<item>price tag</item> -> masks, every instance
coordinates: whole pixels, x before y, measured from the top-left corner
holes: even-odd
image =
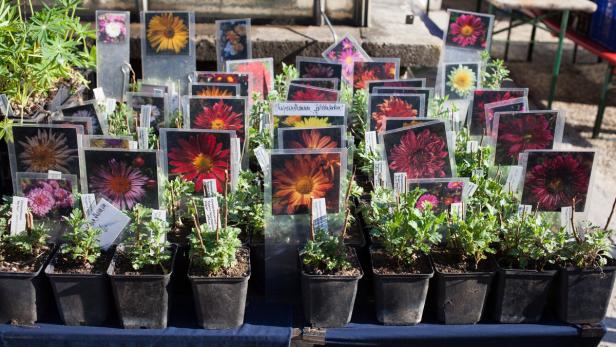
[[[463,186],[463,191],[462,195],[465,197],[472,197],[476,191],[478,187],[478,185],[472,182],[465,182]]]
[[[270,163],[269,164],[270,159],[265,148],[261,145],[254,149],[255,158],[256,157],[260,167],[263,173],[267,173],[269,169]]]
[[[217,183],[216,179],[205,179],[202,181],[203,185],[203,192],[205,197],[216,197],[217,189]]]
[[[460,219],[464,219],[464,212],[463,203],[459,202],[455,202],[450,205],[450,211],[452,216],[456,216]]]
[[[91,214],[96,205],[96,201],[95,196],[94,194],[82,194],[81,197],[81,202],[84,215],[87,219]]]
[[[468,141],[467,144],[466,149],[466,153],[474,153],[478,151],[479,147],[479,143],[476,141]]]
[[[386,187],[386,162],[381,160],[379,161],[375,161],[374,164],[374,172],[373,183],[375,188],[380,187]]]
[[[48,170],[48,173],[47,178],[51,180],[58,180],[62,179],[62,173],[58,171],[50,170]]]
[[[323,230],[328,231],[328,223],[326,209],[326,203],[325,198],[320,198],[316,199],[312,199],[312,219],[314,230]]]
[[[506,192],[512,192],[516,191],[521,181],[523,168],[520,166],[511,166],[505,183],[504,188]]]
[[[95,100],[100,101],[104,101],[105,99],[105,95],[104,91],[102,87],[98,87],[93,89],[94,96]]]
[[[573,230],[573,226],[571,222],[573,211],[572,207],[571,206],[567,206],[565,207],[561,207],[560,220],[561,227],[565,228],[567,232],[572,232]]]
[[[407,173],[403,172],[397,172],[395,173],[394,174],[394,191],[395,195],[399,196],[406,193],[407,191]]]
[[[202,198],[205,214],[206,219],[206,223],[211,230],[215,230],[221,226],[220,219],[220,211],[217,198],[215,197]]]
[[[532,212],[532,205],[530,205],[520,204],[518,207],[518,215],[521,216],[527,216],[531,214]]]
[[[130,218],[106,200],[102,198],[97,205],[96,205],[88,219],[93,227],[102,229],[102,232],[98,239],[99,244],[102,249],[107,250],[114,242],[124,229],[130,222]]]
[[[138,148],[143,150],[147,150],[149,146],[149,128],[147,127],[137,127],[138,143]]]
[[[166,219],[167,211],[162,209],[153,209],[152,212],[152,220],[157,220],[166,221]]]
[[[24,197],[13,196],[12,200],[11,211],[11,220],[10,235],[12,236],[20,234],[26,230],[26,215],[28,204],[28,198]]]
[[[140,114],[140,118],[139,119],[141,127],[145,127],[149,129],[151,121],[152,105],[144,105],[142,106],[141,107]]]
[[[365,134],[366,149],[371,152],[375,153],[377,150],[377,139],[376,132],[374,131],[367,131]]]

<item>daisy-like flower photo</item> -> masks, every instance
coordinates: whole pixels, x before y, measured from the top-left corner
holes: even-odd
[[[22,127],[16,126],[13,128],[14,142],[14,147],[16,158],[17,168],[16,172],[41,172],[46,173],[50,170],[58,171],[62,173],[79,175],[77,133],[77,127],[48,128],[44,127]]]
[[[274,75],[273,58],[262,58],[260,59],[234,60],[226,62],[227,71],[235,73],[245,73],[249,74],[253,92],[258,92],[261,99],[267,99],[269,92],[273,87]]]
[[[272,167],[272,215],[286,215],[305,214],[309,213],[309,205],[312,198],[326,198],[326,209],[329,214],[339,212],[340,185],[340,169],[341,163],[340,154],[334,153],[325,154],[299,154],[295,155],[283,154],[273,154],[271,163]]]
[[[548,111],[537,113],[501,113],[499,117],[497,133],[497,138],[495,150],[495,165],[517,165],[519,154],[527,150],[539,150],[552,149],[554,145],[556,123],[558,112],[554,111]]]
[[[354,62],[353,75],[353,89],[363,89],[367,87],[369,81],[380,80],[392,80],[397,79],[399,72],[399,59],[383,59],[380,61],[372,61],[368,62],[358,61]]]
[[[148,53],[162,55],[189,55],[189,17],[188,13],[182,12],[168,13],[145,13],[146,28],[147,48]]]
[[[210,97],[231,96],[238,96],[239,84],[191,84],[191,95],[198,96]]]
[[[479,64],[475,63],[463,63],[459,64],[444,64],[445,91],[445,95],[449,96],[450,99],[462,99],[470,96],[474,89],[478,88],[479,74]]]
[[[60,110],[64,118],[76,117],[80,117],[89,118],[91,121],[92,134],[99,134],[99,135],[103,133],[100,124],[96,108],[95,103],[90,101],[82,105],[68,107],[62,108]]]
[[[156,95],[153,93],[148,93],[139,92],[135,93],[127,93],[127,102],[133,112],[133,116],[138,120],[140,115],[142,106],[147,105],[151,105],[150,126],[155,129],[155,133],[158,134],[158,129],[164,127],[165,127],[165,109],[166,105],[165,101],[166,99],[164,95]]]
[[[299,74],[299,78],[336,78],[339,82],[342,77],[342,65],[339,63],[322,62],[318,62],[302,60],[298,57],[296,64]]]
[[[323,57],[330,62],[333,62],[342,64],[342,77],[348,84],[353,84],[353,74],[354,62],[359,61],[359,62],[368,61],[372,61],[368,55],[354,39],[351,36],[347,35],[340,40],[332,45],[323,52]]]
[[[497,90],[481,89],[476,89],[473,93],[471,120],[469,130],[471,135],[484,135],[486,126],[485,109],[485,105],[490,103],[522,97],[526,95],[526,89],[501,89]]]
[[[88,192],[104,198],[118,208],[124,210],[130,209],[138,203],[151,208],[158,208],[158,182],[156,152],[140,152],[134,151],[130,152],[118,150],[84,150]]]
[[[218,56],[219,68],[224,68],[226,60],[249,59],[252,55],[250,49],[249,51],[250,39],[248,36],[249,30],[251,23],[251,19],[235,19],[231,20],[220,20],[216,21],[216,38]]]
[[[196,129],[227,130],[234,130],[243,144],[245,132],[245,110],[246,108],[244,99],[199,98],[194,98],[189,101],[191,128]]]
[[[127,18],[125,14],[109,12],[111,13],[102,13],[97,18],[98,32],[98,40],[104,43],[111,44],[115,44],[125,42],[127,35]]]
[[[211,72],[203,72],[199,71],[201,72],[196,72],[196,79],[198,83],[206,83],[229,84],[239,84],[240,88],[240,92],[239,95],[244,96],[250,96],[249,85],[249,75],[245,73],[233,73]]]
[[[385,119],[392,117],[417,117],[421,106],[421,98],[416,96],[404,95],[377,95],[371,95],[369,101],[370,129],[379,132],[384,131],[385,123]]]
[[[584,212],[594,158],[594,152],[556,151],[529,151],[528,156],[527,167],[524,182],[522,204],[527,204],[536,207],[538,211],[559,212],[562,207],[572,206],[574,198],[576,203],[575,212]]]
[[[477,13],[467,13],[452,11],[450,13],[446,42],[447,45],[462,48],[468,48],[482,50],[486,48],[489,31],[490,30],[491,16]]]
[[[343,137],[343,127],[322,127],[318,128],[308,128],[304,129],[292,128],[279,129],[280,149],[313,149],[336,148],[341,148]]]
[[[426,208],[426,203],[430,204],[432,211],[439,213],[449,210],[451,204],[460,202],[462,201],[463,189],[465,181],[453,178],[451,179],[440,179],[432,181],[423,179],[409,180],[408,183],[408,189],[413,190],[419,188],[425,191],[416,203],[416,207],[422,210]]]
[[[289,86],[287,100],[290,101],[313,101],[334,102],[338,100],[338,91],[336,90],[327,89],[295,84],[290,84]]]
[[[217,183],[217,189],[219,193],[224,193],[225,176],[225,172],[230,174],[231,170],[231,148],[230,150],[231,137],[231,133],[211,132],[204,132],[192,130],[187,130],[183,131],[177,131],[165,132],[165,136],[167,147],[167,168],[169,177],[180,176],[183,180],[195,182],[195,192],[203,192],[203,179],[215,179]]]

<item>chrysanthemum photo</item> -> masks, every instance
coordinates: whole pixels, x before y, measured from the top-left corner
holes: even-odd
[[[250,43],[250,33],[251,19],[234,19],[232,20],[216,20],[216,33],[217,55],[218,64],[219,69],[224,69],[226,60],[248,59],[252,57]]]
[[[340,174],[341,159],[339,153],[327,153],[325,154],[299,154],[295,155],[283,154],[272,154],[271,164],[272,170],[272,214],[281,215],[308,214],[311,198],[326,198],[326,209],[328,213],[339,213],[340,197]]]
[[[451,179],[442,179],[431,181],[422,179],[412,180],[408,180],[408,190],[410,191],[419,188],[425,191],[424,192],[417,202],[415,207],[424,210],[429,202],[432,210],[436,213],[440,213],[449,210],[451,204],[461,202],[463,197],[463,189],[466,182],[463,180],[453,178]]]
[[[574,198],[576,203],[575,212],[584,212],[594,158],[594,152],[558,151],[529,151],[523,189],[522,204],[531,205],[541,211],[560,212],[562,207],[572,206]]]
[[[303,128],[285,128],[279,129],[279,148],[284,149],[312,149],[335,148],[342,148],[343,144],[344,128],[342,125],[337,127],[318,127],[301,129]]]
[[[219,193],[224,193],[225,171],[230,175],[231,169],[231,133],[225,132],[190,130],[164,131],[161,136],[161,142],[166,143],[167,167],[168,177],[181,176],[184,180],[194,182],[196,192],[203,192],[203,179],[215,179],[217,183],[217,189]]]
[[[334,102],[338,100],[339,95],[337,90],[327,89],[302,85],[294,84],[290,84],[289,86],[287,98],[288,101],[313,101]]]
[[[383,131],[395,130],[400,128],[413,126],[420,125],[430,122],[432,122],[436,119],[432,118],[426,118],[404,117],[387,117],[384,121]]]
[[[476,89],[479,85],[479,73],[480,71],[479,64],[475,63],[461,63],[459,64],[456,63],[452,64],[444,64],[444,76],[445,81],[444,85],[445,95],[449,96],[449,99],[462,99],[470,96],[475,88]]]
[[[74,195],[77,190],[77,181],[76,176],[72,175],[65,176],[61,179],[50,179],[43,177],[46,174],[19,173],[17,177],[18,195],[27,197],[29,207],[35,218],[45,218],[50,219],[55,218],[59,219],[70,212],[75,202],[75,197]]]
[[[63,118],[51,119],[47,122],[50,124],[57,125],[72,125],[77,126],[82,130],[84,135],[93,135],[92,119],[88,117],[61,117]]]
[[[366,88],[369,81],[378,80],[393,80],[398,78],[399,70],[399,59],[382,59],[378,61],[365,62],[359,61],[354,62],[353,75],[353,89],[362,89]]]
[[[63,117],[86,117],[91,119],[92,134],[97,135],[103,134],[94,100],[81,105],[66,107],[60,109]]]
[[[445,41],[447,46],[452,46],[462,48],[467,48],[481,50],[486,49],[488,39],[490,35],[492,16],[478,13],[470,13],[454,11],[450,11],[449,23]]]
[[[328,61],[342,64],[342,76],[345,82],[352,84],[353,82],[353,69],[355,61],[369,61],[371,60],[367,53],[363,49],[351,36],[347,35],[340,40],[329,47],[323,52],[322,56]]]
[[[494,102],[507,100],[522,97],[527,95],[527,89],[516,88],[518,89],[501,89],[497,90],[481,89],[476,89],[473,93],[473,97],[470,123],[469,130],[471,135],[477,136],[484,135],[486,126],[485,111],[485,105]]]
[[[133,112],[133,117],[138,120],[140,115],[142,106],[147,105],[151,105],[150,123],[150,127],[154,128],[157,134],[159,128],[165,127],[166,97],[163,95],[156,95],[152,93],[135,92],[137,93],[127,93],[127,103]]]
[[[185,12],[168,12],[164,13],[145,13],[147,46],[147,53],[157,55],[185,55],[189,54],[189,15]]]
[[[196,73],[196,79],[198,83],[238,84],[239,84],[240,88],[239,93],[240,96],[250,96],[249,83],[249,75],[245,73],[234,73],[212,72],[206,72],[200,71]]]
[[[498,117],[498,129],[496,130],[495,165],[517,165],[519,154],[527,150],[539,150],[552,149],[554,145],[556,122],[558,115],[558,111],[544,111],[542,112],[501,113]]]
[[[286,128],[294,128],[298,129],[313,128],[320,128],[334,126],[345,126],[345,118],[338,116],[325,116],[321,117],[313,116],[284,116],[274,115],[274,127],[273,131],[274,137],[274,143],[278,144],[278,137],[279,129]]]
[[[97,150],[84,150],[84,159],[87,176],[87,187],[89,192],[106,199],[116,207],[123,210],[130,209],[138,203],[151,208],[158,208],[159,204],[158,197],[158,178],[156,152],[152,151]]]
[[[190,120],[190,128],[195,129],[228,130],[234,130],[243,144],[245,133],[245,114],[246,110],[245,99],[218,98],[214,97],[212,98],[192,98],[189,100]]]
[[[221,96],[239,96],[239,84],[208,83],[201,83],[199,84],[191,84],[191,95],[196,96],[212,97]]]
[[[267,98],[269,92],[273,87],[274,75],[273,58],[262,58],[260,59],[252,59],[227,61],[226,64],[227,71],[235,73],[248,73],[250,79],[253,92],[258,92],[261,98]]]
[[[369,98],[370,129],[378,132],[382,132],[384,128],[384,122],[386,118],[393,117],[417,117],[421,108],[425,107],[422,104],[422,98],[418,96],[408,95],[398,95],[372,94]]]
[[[126,14],[109,12],[100,14],[97,18],[98,34],[98,41],[108,44],[115,44],[125,42],[127,35],[127,18]]]
[[[501,112],[518,112],[527,111],[528,107],[528,101],[527,97],[521,97],[523,98],[518,98],[495,102],[484,105],[485,115],[485,126],[486,132],[489,136],[493,136],[494,129],[493,124],[495,114]]]
[[[410,128],[404,128],[383,134],[383,143],[391,178],[393,182],[393,174],[397,172],[405,172],[408,179],[427,178],[443,178],[452,176],[452,165],[450,159],[445,126],[443,122],[435,122],[428,124],[422,125]]]
[[[400,80],[374,80],[366,82],[366,86],[370,94],[375,92],[374,88],[384,87],[397,88],[395,87],[406,88],[424,88],[426,82],[425,78],[412,78],[414,79]]]
[[[316,61],[312,58],[305,59],[307,58],[298,57],[296,63],[300,78],[335,78],[341,81],[342,75],[342,65],[339,63],[326,62],[325,60],[321,61]]]
[[[310,86],[320,88],[336,90],[339,90],[339,80],[335,78],[300,78],[291,80],[290,84],[299,85]]]

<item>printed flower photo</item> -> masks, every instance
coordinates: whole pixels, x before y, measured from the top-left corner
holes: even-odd
[[[527,150],[540,150],[553,149],[555,138],[556,124],[558,116],[558,111],[541,111],[539,112],[530,112],[500,113],[497,115],[498,121],[498,125],[495,131],[496,135],[495,154],[495,165],[517,165],[519,154]]]
[[[189,55],[189,42],[190,38],[189,21],[189,13],[185,12],[166,12],[162,13],[154,12],[145,12],[146,34],[147,41],[146,48],[147,55]]]
[[[300,78],[291,80],[290,84],[310,86],[320,88],[329,89],[340,90],[339,80],[335,78]]]
[[[419,179],[421,180],[408,180],[408,191],[411,191],[417,188],[419,188],[425,191],[418,200],[415,207],[421,210],[428,208],[428,203],[436,214],[450,210],[450,204],[462,202],[463,194],[463,189],[466,182],[464,180],[454,179],[444,179],[432,181]]]
[[[418,117],[387,117],[384,121],[383,131],[386,131],[425,124],[430,122],[434,122],[435,120],[434,118]]]
[[[126,97],[128,106],[133,112],[133,119],[139,119],[141,111],[141,107],[145,105],[151,105],[150,123],[150,127],[154,128],[156,133],[158,133],[158,129],[165,127],[166,109],[167,104],[165,95],[156,95],[152,93],[143,93],[140,92],[136,93],[127,93]]]
[[[339,126],[337,127],[322,127],[300,128],[284,128],[278,129],[279,148],[284,149],[313,149],[336,148],[345,148],[344,126]]]
[[[477,13],[466,12],[450,11],[449,22],[445,42],[446,46],[479,50],[486,50],[489,38],[491,34],[491,23],[494,16]]]
[[[374,80],[366,82],[369,94],[376,92],[375,88],[383,87],[400,88],[425,88],[426,80],[425,78],[413,78],[415,79],[397,80]]]
[[[85,148],[110,149],[130,149],[130,142],[133,138],[126,136],[127,137],[106,136],[84,136],[83,140]]]
[[[381,80],[394,80],[398,78],[399,72],[399,66],[400,60],[396,58],[389,59],[385,58],[367,62],[363,61],[355,61],[353,69],[353,89],[366,89],[368,81]]]
[[[220,194],[224,193],[225,171],[231,176],[231,144],[232,132],[226,131],[191,130],[175,130],[173,131],[162,131],[161,136],[161,143],[165,144],[167,176],[171,179],[178,176],[187,181],[192,181],[195,185],[195,192],[203,192],[203,179],[215,179],[217,183],[217,189]]]
[[[384,119],[391,117],[417,117],[423,113],[424,104],[425,100],[420,95],[398,95],[376,94],[369,95],[369,107],[368,112],[370,119],[369,123],[370,130],[375,130],[378,132],[382,132],[384,127]]]
[[[300,78],[335,78],[341,81],[342,77],[342,64],[333,62],[328,62],[324,60],[315,60],[314,58],[298,57],[296,59],[296,65]]]
[[[400,94],[423,95],[423,100],[431,100],[431,98],[434,93],[434,88],[427,88],[405,87],[375,87],[373,94]],[[427,111],[428,107],[424,107],[423,112],[417,116],[423,117],[427,117]]]
[[[58,171],[64,174],[73,174],[80,178],[80,172],[78,150],[78,134],[82,134],[81,130],[76,126],[68,126],[38,125],[36,126],[13,126],[13,132],[14,142],[9,147],[13,149],[16,167],[14,167],[13,172],[33,172],[46,173],[50,170]]]
[[[523,189],[522,204],[531,205],[539,211],[560,212],[562,207],[572,206],[573,199],[576,203],[575,212],[584,212],[595,152],[558,151],[529,151]]]
[[[444,94],[449,97],[450,100],[463,99],[469,97],[475,89],[479,87],[480,77],[480,67],[478,63],[454,63],[452,64],[444,64],[444,72],[443,77],[445,81],[443,85],[444,89]]]
[[[449,151],[445,125],[444,122],[436,121],[432,123],[409,128],[404,128],[381,134],[381,142],[384,146],[385,154],[392,182],[394,173],[399,172],[406,172],[408,179],[427,178],[437,178],[452,177],[452,165]]]
[[[136,151],[114,150],[86,149],[84,153],[84,160],[86,172],[88,193],[92,193],[107,200],[120,210],[129,210],[138,203],[150,208],[158,208],[159,204],[158,187],[157,151]]]
[[[240,60],[252,58],[250,39],[249,34],[250,36],[251,19],[234,19],[232,20],[216,20],[216,36],[217,52],[218,68],[222,70],[225,66],[225,62],[228,60]]]
[[[359,44],[350,35],[346,35],[340,40],[329,47],[323,52],[322,56],[329,62],[338,63],[342,64],[342,77],[345,82],[352,85],[354,72],[353,73],[354,63],[359,62],[371,61],[371,59]]]
[[[490,103],[523,97],[527,95],[527,89],[501,89],[497,90],[481,89],[476,89],[473,93],[473,97],[471,111],[471,117],[469,127],[470,134],[476,136],[480,136],[485,134],[486,121],[485,116],[485,105]]]
[[[311,128],[324,128],[334,126],[346,126],[345,117],[337,116],[305,116],[295,115],[287,116],[273,115],[274,124],[273,125],[274,144],[280,143],[278,139],[279,129],[290,128],[302,129]]]
[[[484,105],[485,115],[485,123],[486,133],[492,137],[493,127],[494,115],[499,112],[517,112],[526,111],[528,108],[528,102],[527,97],[521,97],[523,98],[518,98],[495,102]]]
[[[263,58],[259,59],[235,60],[226,62],[226,71],[234,73],[246,73],[249,75],[250,87],[253,92],[258,92],[261,99],[267,99],[269,92],[274,87],[274,66],[272,58]]]
[[[81,128],[84,135],[91,135],[93,134],[91,118],[83,117],[63,117],[58,119],[49,119],[48,123],[55,125],[73,125]]]
[[[197,84],[191,84],[191,95],[196,96],[212,97],[227,96],[239,96],[239,84],[210,83],[199,83]]]
[[[128,21],[127,15],[122,13],[107,12],[105,13],[98,14],[97,19],[97,37],[98,41],[107,44],[116,44],[125,42],[127,35],[127,29]]]
[[[189,99],[189,105],[190,127],[192,129],[229,130],[235,131],[236,136],[240,138],[240,142],[243,144],[246,133],[246,100],[243,98],[206,98],[194,97]]]
[[[60,110],[64,118],[74,117],[78,117],[80,118],[85,117],[91,119],[91,124],[92,130],[91,134],[98,135],[103,134],[102,130],[101,125],[96,107],[96,102],[93,100],[81,105],[61,108]]]
[[[75,175],[65,175],[60,179],[47,179],[46,174],[20,173],[17,173],[17,195],[28,198],[28,205],[34,217],[42,219],[59,220],[70,213],[75,203],[75,194],[77,191],[77,179]]]
[[[340,208],[341,172],[341,153],[321,153],[317,154],[271,154],[272,197],[272,215],[286,215],[309,214],[311,198],[326,198],[326,213],[338,213]]]
[[[249,81],[249,74],[245,73],[234,73],[212,72],[196,72],[196,79],[198,83],[213,83],[236,84],[240,84],[240,96],[250,96],[251,92]]]
[[[287,101],[311,101],[330,102],[334,102],[338,101],[339,95],[339,91],[332,89],[327,89],[302,85],[294,84],[290,84],[288,90]]]

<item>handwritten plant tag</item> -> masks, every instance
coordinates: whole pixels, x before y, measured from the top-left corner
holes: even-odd
[[[83,211],[86,218],[90,216],[96,205],[96,202],[95,195],[90,193],[91,194],[82,194],[81,197],[81,202]]]
[[[479,143],[476,141],[468,141],[467,144],[466,149],[466,153],[474,153],[478,151],[479,147]]]
[[[150,128],[148,127],[137,127],[138,144],[138,148],[140,149],[147,150],[149,146],[149,132]]]
[[[269,163],[269,157],[265,148],[261,145],[254,149],[255,158],[256,157],[258,162],[261,169],[264,174],[268,172],[270,164]]]
[[[522,178],[522,174],[523,168],[520,166],[511,166],[510,170],[507,177],[504,187],[505,191],[508,192],[512,192],[516,191],[519,185]]]
[[[367,150],[371,152],[376,153],[377,151],[377,139],[376,132],[374,131],[367,131],[365,134],[365,139]]]
[[[152,105],[143,105],[142,107],[141,105],[140,117],[139,119],[141,127],[149,128],[150,126],[151,121]]]
[[[100,101],[104,101],[105,99],[105,95],[104,91],[102,87],[98,87],[93,89],[94,96],[95,100]]]
[[[452,216],[456,216],[460,219],[464,219],[464,215],[465,213],[463,203],[459,202],[455,202],[450,205],[450,212]]]
[[[166,219],[167,211],[162,209],[153,209],[152,212],[152,217],[151,215],[152,220],[157,220],[166,221]]]
[[[328,223],[326,209],[326,203],[325,198],[312,199],[312,222],[315,230],[323,230],[328,231]]]
[[[405,194],[407,191],[407,173],[405,172],[397,172],[395,173],[394,174],[394,193],[397,197],[398,196]]]
[[[11,209],[11,222],[10,235],[12,236],[20,234],[26,230],[26,215],[28,204],[28,198],[24,197],[13,196],[12,200]]]
[[[567,232],[571,233],[573,230],[573,226],[571,222],[572,218],[573,210],[571,206],[567,206],[565,207],[561,207],[560,220],[561,227],[565,228]]]
[[[217,198],[215,197],[208,197],[202,199],[204,207],[205,215],[206,219],[206,223],[211,230],[215,230],[221,226],[220,217],[220,211]]]
[[[375,188],[380,187],[386,187],[386,162],[381,160],[379,161],[375,161],[374,164],[373,183]]]
[[[47,179],[52,180],[58,180],[62,179],[62,173],[58,171],[50,170],[48,170],[48,172]]]
[[[217,183],[216,179],[205,179],[201,182],[203,183],[204,190],[203,188],[204,196],[207,197],[216,197],[217,189]]]
[[[532,212],[532,205],[520,204],[518,207],[518,215],[521,216],[527,216],[531,214]]]
[[[98,243],[102,249],[107,250],[114,242],[130,222],[130,218],[106,200],[101,198],[99,202],[95,207],[87,219],[91,223],[93,227],[102,229],[102,233],[98,238]]]
[[[463,186],[463,190],[462,195],[465,197],[472,197],[476,191],[478,187],[478,185],[472,182],[465,182]]]

